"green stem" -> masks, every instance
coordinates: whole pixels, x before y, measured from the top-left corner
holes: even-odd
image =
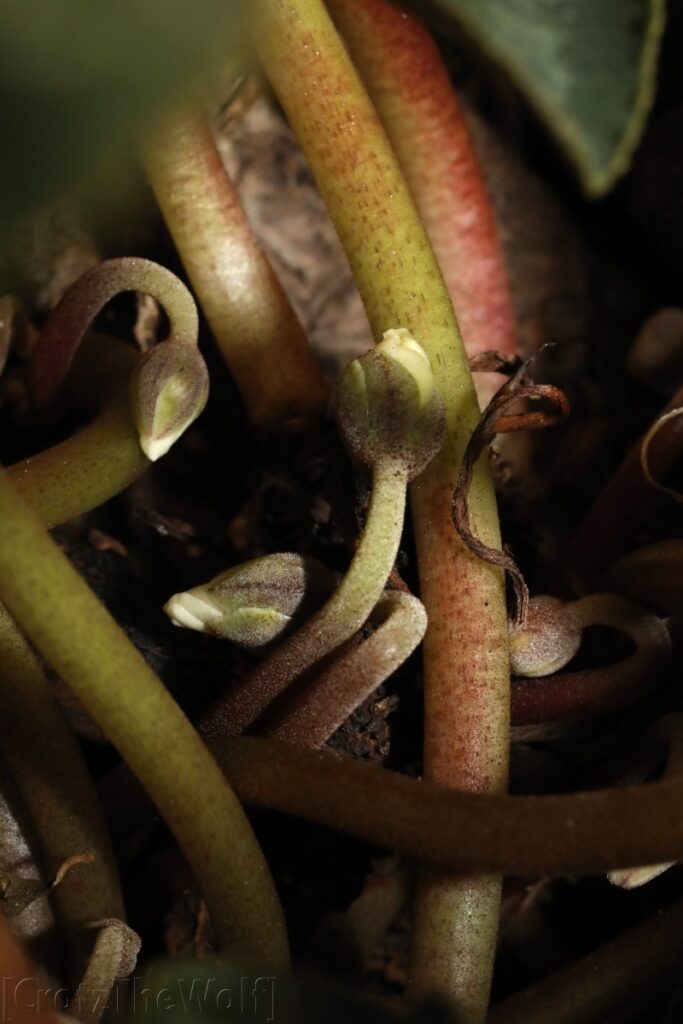
[[[451,497],[469,438],[479,419],[478,403],[448,293],[404,179],[377,116],[320,0],[258,0],[254,5],[254,38],[268,75],[298,137],[349,259],[375,338],[391,327],[407,327],[427,351],[446,411],[447,437],[439,454],[411,486],[423,602],[430,620],[425,641],[425,776],[454,787],[499,793],[507,786],[509,730],[509,667],[507,621],[502,574],[469,553],[456,535],[451,522]],[[411,984],[417,998],[436,989],[456,999],[464,1021],[483,1021],[492,971],[499,906],[499,882],[439,877],[421,885]],[[497,509],[486,456],[476,465],[470,503],[472,531],[489,547],[500,547]],[[477,916],[471,917],[475,899]]]
[[[81,865],[67,874],[53,895],[59,919],[64,929],[70,969],[76,979],[81,973],[92,939],[84,929],[93,922],[108,917],[124,917],[124,910],[118,872],[98,798],[79,747],[47,680],[39,661],[5,609],[0,604],[0,699],[3,711],[0,717],[0,744],[2,752],[28,810],[40,845],[47,876],[54,877],[64,862],[76,854],[93,854],[93,864]]]
[[[194,109],[176,111],[155,132],[145,148],[145,162],[149,178],[167,225],[224,358],[237,383],[252,421],[258,425],[296,426],[322,414],[327,398],[324,383],[302,328],[246,218],[235,189],[228,176],[204,117]]]
[[[336,658],[330,667],[290,699],[273,724],[266,727],[262,734],[275,738],[312,747],[322,746],[354,711],[406,660],[422,640],[427,625],[426,614],[421,603],[411,595],[397,591],[386,591],[370,618],[379,620],[372,635]]]
[[[0,598],[40,652],[51,663],[138,776],[181,845],[203,891],[222,950],[237,958],[282,969],[288,961],[283,919],[269,871],[242,808],[196,732],[134,646],[96,598],[10,484],[4,472],[0,471]]]
[[[380,461],[373,470],[373,487],[366,525],[350,567],[333,596],[311,619],[268,655],[229,693],[214,706],[202,722],[202,733],[208,737],[238,734],[254,723],[277,696],[295,679],[349,639],[365,622],[380,598],[394,564],[403,527],[408,472],[401,463]]]
[[[8,468],[7,475],[43,523],[50,528],[96,508],[128,487],[149,467],[150,462],[142,450],[130,408],[129,381],[138,359],[134,350],[117,341],[106,338],[95,338],[84,344],[67,382],[80,399],[87,397],[88,403],[102,403],[94,419],[69,439]]]

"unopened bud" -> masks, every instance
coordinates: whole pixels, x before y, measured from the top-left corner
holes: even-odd
[[[337,417],[346,440],[354,455],[364,464],[373,465],[385,458],[403,462],[411,479],[419,474],[439,450],[443,439],[445,424],[443,404],[435,388],[429,359],[425,351],[407,329],[396,329],[385,332],[383,339],[376,347],[350,363],[343,372],[337,388],[336,399]]]
[[[163,608],[174,624],[219,636],[246,647],[259,647],[271,642],[323,599],[330,590],[330,581],[326,568],[315,559],[292,553],[281,553],[254,559],[220,574],[208,583],[172,596]]]
[[[208,399],[209,381],[207,368],[196,345],[188,342],[168,341],[151,348],[141,359],[140,365],[133,379],[133,412],[143,451],[151,461],[155,461],[167,452],[173,444],[201,413]]]
[[[637,888],[650,882],[673,866],[677,862],[667,862],[654,865],[614,870],[608,873],[607,877],[611,884],[623,889],[629,890]]]
[[[570,662],[580,647],[582,635],[582,624],[571,612],[571,605],[551,596],[540,596],[531,599],[525,626],[510,629],[510,658],[512,675],[522,677],[540,677],[550,675],[558,671]]]

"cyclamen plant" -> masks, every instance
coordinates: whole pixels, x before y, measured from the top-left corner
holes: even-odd
[[[128,796],[117,828],[129,839],[158,812],[195,875],[220,958],[236,967],[284,976],[291,969],[287,921],[271,870],[244,805],[271,808],[348,833],[418,861],[406,997],[413,1002],[436,996],[455,1022],[549,1021],[560,1003],[574,1022],[593,1020],[592,998],[610,1015],[679,969],[665,951],[681,922],[680,906],[594,954],[606,981],[596,984],[591,961],[489,1011],[503,877],[601,873],[623,889],[649,881],[683,855],[680,719],[653,715],[642,741],[656,755],[634,752],[627,786],[605,784],[589,792],[507,796],[510,741],[601,724],[631,708],[662,680],[671,658],[682,594],[671,580],[660,585],[661,551],[646,549],[612,567],[589,594],[531,597],[502,541],[487,445],[498,433],[549,424],[551,416],[519,409],[520,400],[548,400],[564,416],[567,402],[557,388],[538,388],[516,356],[516,331],[502,248],[471,138],[438,50],[424,25],[380,0],[253,0],[248,16],[256,53],[305,155],[350,265],[376,344],[342,371],[331,400],[340,440],[371,485],[367,514],[346,568],[339,576],[305,552],[262,553],[170,596],[163,609],[175,624],[251,650],[261,658],[193,723],[47,532],[119,495],[178,444],[208,402],[209,374],[197,344],[200,321],[192,292],[169,270],[140,256],[103,261],[76,281],[48,315],[30,355],[26,385],[34,422],[77,410],[87,423],[67,439],[0,472],[0,689],[4,705],[0,747],[38,841],[66,953],[62,969],[81,1020],[96,1024],[111,992],[135,967],[141,941],[127,924],[119,868],[107,829],[107,778],[97,785],[46,674],[46,665],[59,676],[122,758]],[[303,328],[252,230],[199,105],[187,102],[165,115],[145,137],[141,156],[163,219],[254,430],[283,432],[295,450],[304,428],[317,430],[330,397]],[[324,748],[339,727],[423,644],[424,750],[421,779],[339,757]],[[169,322],[168,336],[145,352],[92,330],[93,320],[114,297],[129,290],[154,297]],[[639,448],[616,475],[573,541],[578,570],[587,579],[603,568],[592,547],[599,536],[607,559],[620,525],[614,497],[632,477]],[[587,630],[619,632],[631,652],[596,668],[573,665]],[[414,596],[395,572],[409,502],[417,565]],[[0,374],[11,357],[16,302],[0,299]],[[28,967],[2,925],[0,964],[8,977]],[[503,569],[512,570],[521,599],[508,617]],[[473,380],[469,359],[475,367],[513,372],[511,382],[492,372]],[[629,972],[621,961],[652,949]],[[607,765],[607,783],[620,781],[619,766]]]

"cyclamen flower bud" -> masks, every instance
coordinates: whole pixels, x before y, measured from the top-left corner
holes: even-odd
[[[258,647],[270,643],[325,596],[330,588],[329,576],[324,566],[315,559],[292,553],[281,553],[254,559],[220,574],[208,583],[175,595],[164,606],[165,611],[176,625],[219,636],[246,647]]]
[[[336,404],[338,422],[352,453],[363,463],[371,466],[384,459],[404,463],[410,479],[420,474],[439,449],[443,439],[445,424],[443,404],[435,387],[428,355],[408,330],[402,328],[387,331],[378,345],[350,363],[343,372],[337,387]]]
[[[521,677],[540,677],[550,675],[558,671],[570,662],[580,647],[582,635],[582,623],[573,616],[571,606],[554,597],[544,595],[531,599],[526,624],[522,627],[510,629],[510,658],[512,674]]]
[[[207,401],[209,388],[208,370],[197,347],[194,343],[178,341],[166,341],[152,348],[143,356],[132,383],[132,399],[133,413],[142,449],[151,461],[155,461],[167,452],[173,444],[201,413]]]

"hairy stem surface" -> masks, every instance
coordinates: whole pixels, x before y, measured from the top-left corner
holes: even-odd
[[[428,353],[447,416],[447,436],[440,453],[410,487],[417,539],[422,598],[430,622],[425,642],[425,773],[430,779],[461,788],[498,792],[506,787],[509,732],[509,671],[507,629],[502,574],[469,554],[455,534],[450,517],[451,497],[468,439],[478,420],[478,403],[448,293],[403,176],[376,113],[320,0],[259,0],[253,5],[256,44],[269,76],[303,148],[344,247],[376,338],[389,328],[407,327]],[[438,876],[427,878],[421,888],[411,980],[416,997],[436,990],[456,998],[464,1021],[483,1020],[488,995],[499,906],[499,882]],[[470,505],[473,530],[489,546],[500,547],[496,502],[486,458],[477,464]],[[478,912],[472,918],[473,898]]]
[[[380,598],[395,561],[403,526],[407,480],[406,470],[401,464],[380,462],[373,472],[373,489],[367,521],[357,550],[346,574],[330,600],[298,630],[268,655],[224,698],[211,710],[202,723],[202,733],[208,736],[238,734],[254,723],[277,696],[295,679],[350,638],[365,622]]]
[[[239,960],[282,968],[287,964],[287,945],[281,912],[268,868],[239,802],[196,732],[142,657],[61,552],[0,469],[0,598],[38,649],[71,688],[142,782],[182,847],[202,889],[223,951]]]

